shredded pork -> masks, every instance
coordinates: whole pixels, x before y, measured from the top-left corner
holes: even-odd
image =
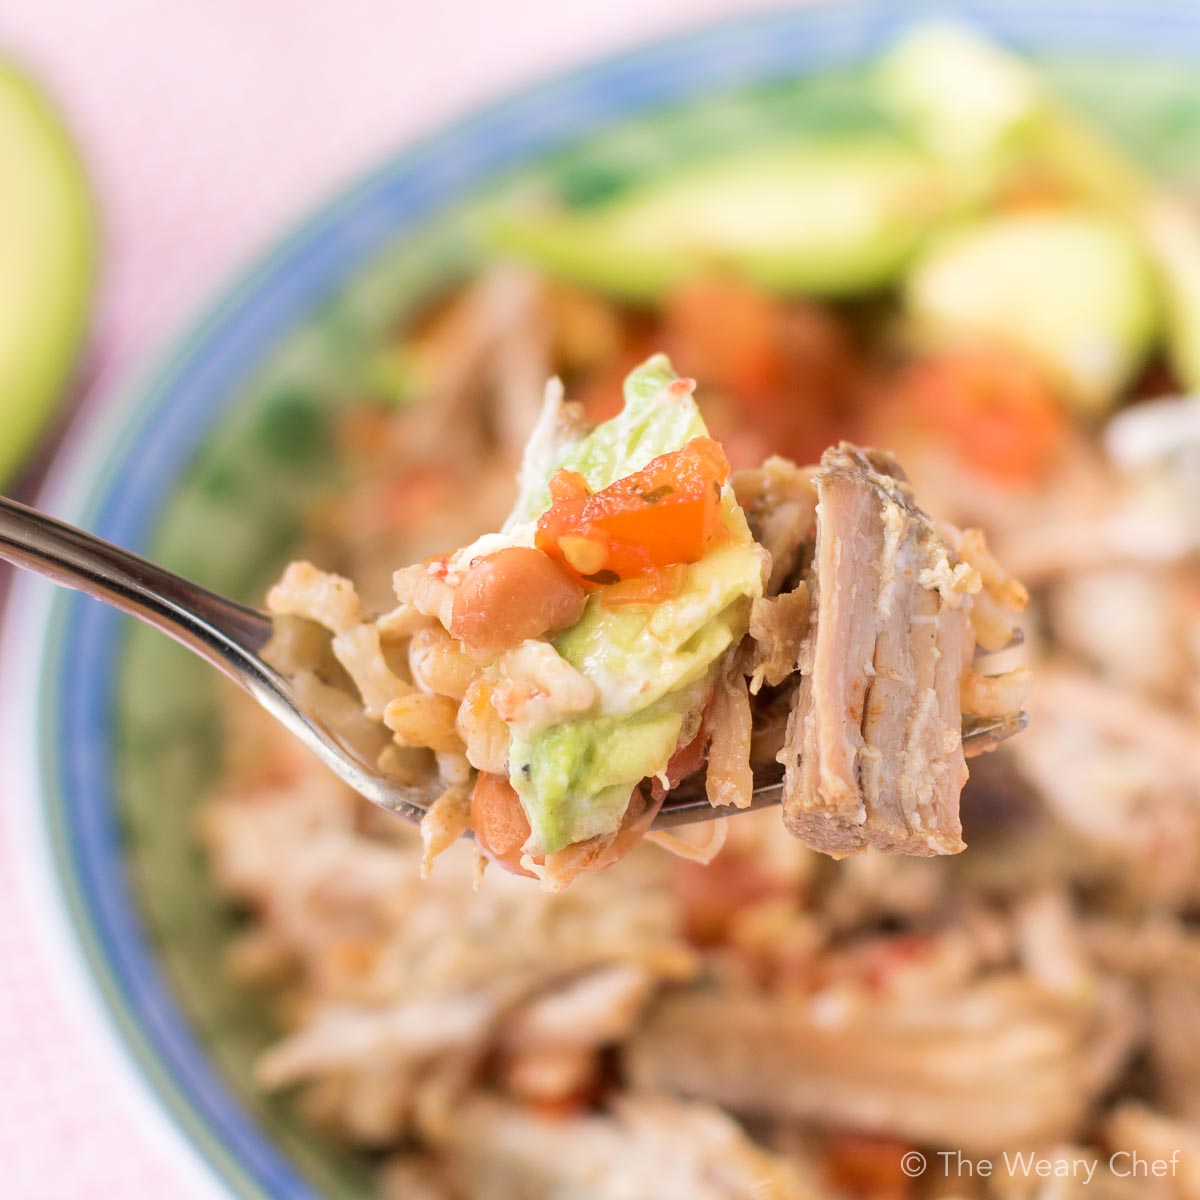
[[[789,829],[809,845],[840,857],[868,847],[916,855],[957,853],[964,846],[957,804],[967,773],[961,738],[962,684],[975,649],[971,603],[984,589],[983,573],[960,556],[940,529],[917,507],[903,472],[891,457],[844,444],[825,453],[817,479],[815,550],[807,582],[812,601],[809,630],[802,651],[802,680],[781,758],[786,770],[784,818]]]

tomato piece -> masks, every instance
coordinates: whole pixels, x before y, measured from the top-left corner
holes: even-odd
[[[839,1191],[874,1200],[903,1200],[912,1194],[914,1183],[905,1170],[906,1155],[914,1148],[909,1144],[885,1135],[875,1135],[854,1131],[833,1131],[827,1137],[825,1148],[825,1175],[831,1186]]]
[[[532,1099],[525,1100],[525,1106],[537,1115],[549,1119],[563,1119],[577,1116],[593,1105],[599,1097],[600,1089],[596,1084],[581,1087],[561,1097]]]
[[[721,518],[721,489],[731,470],[721,446],[710,438],[695,438],[679,450],[656,457],[647,466],[591,494],[584,479],[575,472],[560,469],[550,481],[551,506],[538,520],[536,547],[564,564],[586,586],[592,588],[653,575],[668,567],[699,561],[709,543],[724,529]],[[660,588],[667,582],[666,576],[657,583]]]
[[[688,371],[712,387],[731,390],[735,395],[777,395],[787,370],[778,329],[779,304],[760,289],[733,278],[711,278],[689,282],[666,298],[665,335],[672,351],[688,364]]]
[[[548,483],[553,505],[565,505],[578,501],[585,500],[592,494],[584,475],[564,468],[558,470]]]
[[[656,344],[664,347],[681,372],[702,381],[706,419],[736,467],[756,466],[772,452],[802,462],[816,461],[824,449],[852,433],[865,357],[857,347],[852,323],[844,316],[812,301],[773,298],[747,282],[725,277],[690,281],[666,299],[662,330]]]
[[[930,937],[918,934],[908,934],[889,937],[879,943],[869,943],[861,947],[857,956],[864,982],[874,990],[886,990],[894,985],[899,977],[907,970],[928,961],[934,952],[934,947]]]
[[[688,743],[677,746],[668,763],[665,771],[666,783],[661,776],[657,776],[650,782],[651,798],[658,801],[664,798],[669,790],[685,779],[699,771],[706,761],[709,733],[708,723],[711,709],[711,701],[705,707],[700,727]]]
[[[949,352],[914,362],[900,378],[894,399],[899,423],[943,443],[963,462],[1002,484],[1018,485],[1034,482],[1051,464],[1065,437],[1067,420],[1051,388],[1037,366],[1007,351],[975,348]]]
[[[654,568],[648,574],[621,580],[605,588],[601,600],[601,605],[606,608],[618,608],[626,605],[645,604],[656,604],[671,599],[679,593],[687,579],[683,563],[664,568]]]
[[[734,851],[725,850],[706,866],[682,859],[673,863],[672,880],[681,911],[686,937],[697,946],[713,946],[726,942],[737,918],[745,911],[765,902],[786,898],[789,894],[788,886],[772,876],[758,863]]]

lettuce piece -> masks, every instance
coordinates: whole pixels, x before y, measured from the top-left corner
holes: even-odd
[[[655,457],[680,448],[688,441],[708,434],[692,396],[677,399],[663,396],[664,389],[678,378],[666,354],[656,354],[629,374],[624,385],[624,406],[621,413],[577,439],[567,442],[548,455],[531,441],[521,473],[522,489],[508,526],[535,518],[549,506],[548,481],[557,469],[566,468],[582,474],[592,490],[599,490],[646,466]]]

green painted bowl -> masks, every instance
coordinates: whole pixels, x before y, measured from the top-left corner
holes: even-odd
[[[379,167],[290,234],[186,332],[143,385],[87,415],[43,501],[50,509],[223,592],[254,600],[297,542],[300,514],[315,489],[336,481],[329,416],[343,400],[341,381],[384,334],[480,263],[479,218],[510,191],[537,184],[581,204],[696,154],[803,129],[858,128],[874,121],[857,66],[890,41],[919,11],[877,0],[764,15],[688,35],[555,79],[458,123]],[[248,1066],[271,1033],[262,1006],[224,981],[219,960],[233,920],[214,895],[192,835],[193,811],[221,769],[222,721],[212,674],[177,646],[93,603],[23,579],[14,590],[1,651],[4,697],[34,696],[34,704],[5,705],[0,756],[17,849],[61,967],[87,996],[87,1012],[125,1089],[164,1141],[192,1193],[262,1197],[370,1194],[365,1164],[296,1124],[286,1108],[254,1091]],[[1157,170],[1178,179],[1200,179],[1200,13],[1165,3],[1014,3],[997,0],[954,10],[1040,58],[1056,86]]]

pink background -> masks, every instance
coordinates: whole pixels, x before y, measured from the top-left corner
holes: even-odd
[[[99,0],[8,0],[0,6],[0,52],[28,63],[57,97],[85,150],[103,223],[102,267],[90,354],[77,393],[100,397],[160,348],[216,287],[317,199],[394,146],[520,82],[642,39],[741,8],[734,0],[509,0],[504,4],[465,0]],[[60,996],[13,880],[12,851],[0,827],[0,1193],[8,1200],[186,1200],[195,1193],[115,1096],[101,1054],[75,1022],[69,997]]]

